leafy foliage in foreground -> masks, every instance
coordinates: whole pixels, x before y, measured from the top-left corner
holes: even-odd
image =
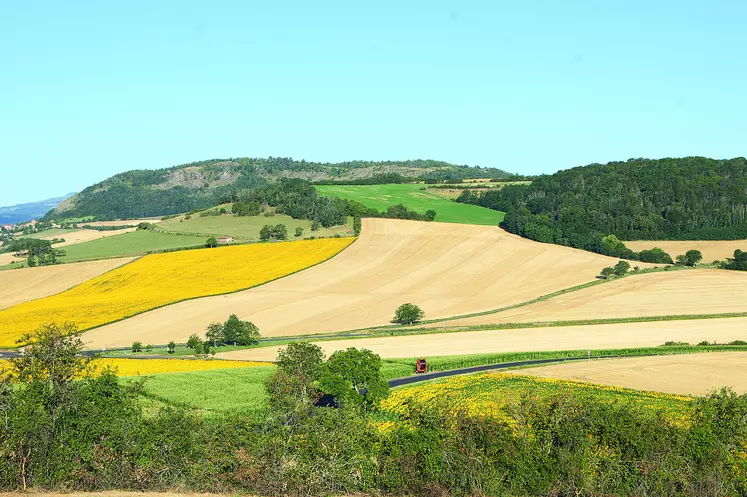
[[[609,255],[601,243],[603,236],[613,234],[622,240],[641,240],[738,239],[747,238],[747,159],[716,160],[699,157],[686,158],[653,160],[640,159],[579,167],[536,178],[530,185],[512,185],[480,193],[466,191],[456,200],[507,212],[504,222],[506,230],[537,241],[571,246]]]
[[[325,373],[320,354],[307,344],[279,359],[290,383],[275,392],[287,401],[273,404],[262,421],[251,415],[227,414],[204,417],[178,407],[144,407],[136,398],[143,385],[137,381],[122,385],[111,372],[84,375],[83,380],[73,381],[87,370],[86,360],[78,355],[82,342],[50,327],[38,333],[24,360],[17,360],[9,378],[0,383],[0,489],[157,490],[172,489],[300,496],[354,493],[410,495],[551,495],[555,496],[608,495],[646,497],[736,495],[747,494],[747,398],[725,390],[700,399],[681,398],[546,380],[504,379],[504,374],[461,378],[434,392],[423,386],[395,392],[378,412],[345,402],[340,409],[315,407],[306,395],[313,394],[313,378],[322,379]]]

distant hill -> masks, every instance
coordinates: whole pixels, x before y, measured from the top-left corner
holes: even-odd
[[[11,224],[15,224],[40,218],[46,214],[50,209],[54,209],[63,201],[73,196],[75,193],[70,193],[61,197],[57,197],[35,202],[26,203],[10,206],[0,207],[0,225]]]
[[[95,216],[100,220],[133,218],[168,215],[209,207],[233,192],[266,185],[280,178],[297,178],[313,181],[353,181],[391,173],[421,179],[504,178],[513,176],[499,169],[466,166],[431,160],[389,161],[358,161],[335,163],[322,163],[270,157],[257,158],[216,159],[155,170],[134,170],[119,174],[87,188],[65,201],[53,211],[48,213],[47,218]]]
[[[531,185],[511,186],[483,193],[467,191],[457,201],[505,211],[504,227],[510,231],[537,241],[567,245],[612,255],[602,242],[604,236],[612,234],[622,240],[646,240],[738,239],[747,238],[747,159],[717,160],[701,157],[655,159],[639,159],[578,167],[535,178]]]

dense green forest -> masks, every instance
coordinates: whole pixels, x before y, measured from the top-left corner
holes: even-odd
[[[700,157],[675,158],[658,160],[638,159],[579,167],[535,178],[530,185],[509,185],[502,189],[480,192],[464,191],[456,201],[507,212],[503,225],[509,231],[537,241],[567,245],[607,254],[602,238],[612,234],[621,240],[658,239],[684,240],[693,239],[747,239],[747,161],[743,158],[717,160]]]
[[[156,170],[134,170],[119,174],[85,189],[47,214],[44,219],[58,219],[94,216],[99,220],[122,219],[168,215],[206,208],[213,205],[225,195],[270,184],[281,178],[296,178],[316,182],[363,184],[420,180],[456,180],[466,178],[504,178],[512,176],[501,169],[465,166],[430,160],[390,161],[356,161],[336,163],[325,163],[298,161],[288,158],[262,158],[215,159]]]

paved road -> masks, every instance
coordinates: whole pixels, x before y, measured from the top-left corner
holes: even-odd
[[[582,360],[590,360],[585,357],[570,357],[564,358],[530,360],[478,366],[446,371],[441,371],[421,374],[400,378],[393,379],[388,381],[390,387],[396,387],[445,377],[491,370],[495,370],[546,364]],[[603,358],[612,358],[617,356],[606,356]]]

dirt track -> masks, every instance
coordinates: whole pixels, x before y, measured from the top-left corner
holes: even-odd
[[[700,250],[703,256],[703,263],[710,263],[716,260],[724,261],[727,258],[731,258],[735,249],[747,250],[747,240],[735,240],[713,241],[697,240],[699,241],[628,241],[624,242],[627,247],[635,251],[639,251],[658,247],[670,254],[673,260],[679,255],[684,254],[689,250],[693,249]]]
[[[134,258],[117,258],[97,261],[19,269],[0,271],[0,309],[6,308],[16,304],[58,293],[117,267],[132,260]]]
[[[162,308],[90,331],[83,338],[94,347],[126,346],[137,340],[147,343],[166,343],[171,340],[184,341],[193,333],[203,333],[208,323],[224,320],[232,313],[257,324],[263,336],[293,335],[342,330],[388,324],[399,304],[411,302],[422,307],[430,319],[492,309],[529,300],[551,292],[593,280],[603,267],[614,264],[616,259],[556,245],[538,243],[509,234],[497,227],[365,218],[361,238],[330,261],[267,285],[231,295],[199,299]]]
[[[337,350],[343,350],[349,347],[367,348],[386,358],[403,358],[505,352],[573,350],[658,346],[667,341],[682,341],[697,343],[703,340],[714,341],[722,343],[740,339],[747,340],[747,318],[718,319],[635,323],[484,331],[342,340],[316,342],[328,355]],[[266,361],[274,361],[279,347],[267,347],[218,354],[220,358]]]
[[[661,272],[630,276],[622,279],[557,296],[550,299],[500,313],[450,321],[449,326],[507,323],[541,322],[672,315],[709,314],[736,312],[747,312],[747,301],[744,297],[744,292],[747,287],[747,273],[737,271],[711,270],[704,269]]]
[[[535,376],[568,379],[631,388],[641,390],[648,390],[679,394],[704,395],[723,386],[729,386],[741,394],[747,392],[747,353],[737,352],[714,353],[697,354],[584,361],[539,367],[523,370],[516,370],[515,373]]]

